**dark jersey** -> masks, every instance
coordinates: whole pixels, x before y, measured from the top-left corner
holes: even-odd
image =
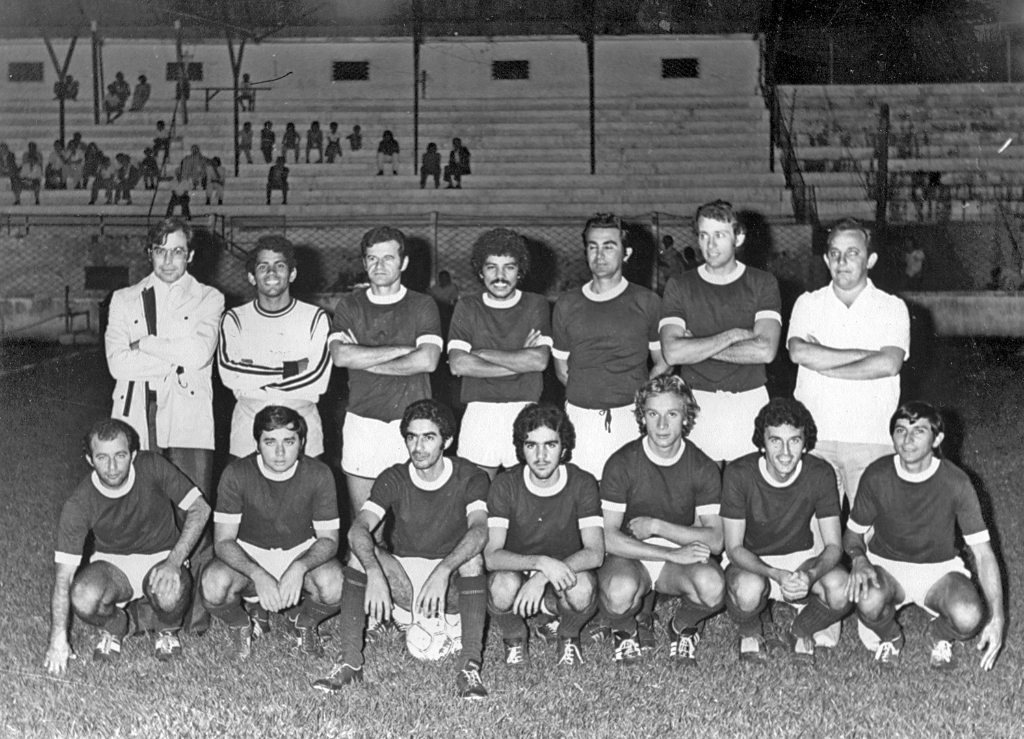
[[[611,456],[605,466],[600,486],[603,509],[623,513],[623,528],[634,518],[646,516],[682,526],[693,526],[698,515],[719,515],[721,493],[721,474],[717,465],[692,443],[685,443],[678,458],[665,464],[665,460],[656,459],[647,451],[646,436],[624,446]]]
[[[328,344],[336,333],[351,331],[360,345],[369,347],[388,346],[418,346],[426,342],[442,347],[440,318],[435,301],[429,297],[403,287],[403,292],[396,302],[372,302],[368,290],[360,289],[342,297],[336,306]],[[362,417],[388,422],[400,419],[406,407],[414,401],[431,397],[429,374],[425,373],[409,376],[390,376],[375,374],[362,370],[350,369],[348,411]]]
[[[524,465],[519,465],[498,475],[491,485],[488,496],[489,528],[507,528],[505,550],[521,555],[542,555],[562,560],[584,548],[580,532],[583,528],[603,526],[597,482],[593,476],[571,464],[559,467],[560,481],[551,488],[538,488],[528,481],[529,469]]]
[[[340,526],[336,490],[333,476],[328,466],[315,459],[300,456],[289,479],[272,479],[283,476],[264,471],[258,451],[231,463],[222,474],[218,487],[217,507],[214,516],[214,522],[239,525],[237,539],[262,549],[291,549],[316,536],[316,531],[338,530]]]
[[[781,486],[769,481],[762,455],[756,452],[744,456],[728,464],[724,472],[721,511],[720,515],[725,518],[745,521],[746,525],[743,547],[758,556],[783,555],[810,550],[813,546],[812,517],[822,519],[840,516],[838,491],[835,472],[829,463],[815,456],[805,455],[800,463],[801,467],[787,485]]]
[[[186,510],[201,494],[192,482],[172,464],[160,455],[145,451],[139,451],[132,465],[132,472],[121,489],[115,492],[103,486],[95,472],[80,482],[62,508],[58,531],[55,561],[76,565],[80,562],[88,532],[94,533],[95,551],[110,554],[153,554],[173,549],[179,537],[173,506]]]
[[[457,457],[444,459],[445,471],[436,483],[429,483],[417,477],[411,463],[397,464],[382,472],[373,485],[370,496],[364,508],[383,518],[388,510],[394,511],[395,523],[392,535],[393,553],[398,556],[438,559],[445,557],[452,552],[468,531],[468,514],[477,511],[487,511],[486,499],[489,480],[487,474],[473,464]]]
[[[896,456],[886,456],[870,464],[862,476],[849,522],[850,531],[863,534],[874,526],[874,535],[867,546],[871,552],[885,558],[909,563],[931,563],[947,561],[958,555],[954,539],[957,523],[968,546],[989,541],[989,533],[983,519],[977,494],[967,474],[947,460],[937,460],[929,474],[912,475],[896,469],[900,462]]]
[[[518,292],[514,304],[507,307],[488,299],[489,295],[474,294],[464,297],[456,304],[449,333],[449,350],[458,349],[468,352],[478,349],[493,349],[507,351],[522,350],[530,331],[539,330],[550,347],[550,307],[546,299],[534,293]],[[506,377],[489,378],[463,377],[461,396],[462,402],[535,402],[541,397],[543,372],[529,372]]]

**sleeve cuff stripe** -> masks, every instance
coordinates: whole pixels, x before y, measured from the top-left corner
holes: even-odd
[[[989,542],[991,539],[989,531],[987,529],[976,533],[964,536],[965,543],[969,546],[975,546]]]
[[[240,513],[235,514],[222,512],[214,512],[214,523],[231,524],[240,524],[242,519],[242,514]]]
[[[196,500],[203,496],[197,487],[193,487],[185,497],[179,504],[178,506],[181,510],[185,511],[189,510]]]
[[[658,326],[659,331],[669,325],[678,326],[684,330],[686,329],[686,321],[679,317],[666,317],[661,319]]]
[[[760,311],[755,314],[755,321],[763,319],[775,320],[781,324],[782,322],[781,314],[776,311]]]
[[[602,499],[601,504],[602,510],[615,513],[625,513],[627,507],[625,503],[619,503],[612,501]]]
[[[426,344],[433,344],[443,349],[444,344],[442,339],[440,336],[427,334],[417,337],[416,344],[418,346]]]
[[[865,526],[857,522],[851,518],[848,520],[847,527],[850,531],[861,535],[866,534],[870,530],[871,526]]]
[[[571,352],[557,349],[552,346],[552,354],[556,359],[563,360],[568,360]]]
[[[650,341],[648,344],[649,351],[661,351],[661,341]]]
[[[82,557],[81,555],[75,555],[59,551],[55,552],[54,561],[58,564],[63,564],[77,567],[81,563]]]
[[[472,351],[472,346],[470,343],[463,340],[456,339],[454,340],[449,340],[448,347],[449,353],[452,349],[463,351],[468,353]]]
[[[719,515],[721,508],[720,504],[707,504],[709,505],[697,506],[694,513],[698,516],[715,516]]]
[[[551,347],[553,346],[553,339],[548,336],[542,336],[538,339],[537,344],[540,345]]]
[[[481,500],[477,501],[474,501],[466,506],[466,510],[467,514],[470,514],[479,511],[487,512],[487,506],[486,501]]]
[[[326,344],[330,345],[333,341],[342,341],[347,338],[347,334],[340,332],[336,332],[328,335]]]
[[[313,527],[315,531],[325,531],[340,530],[340,517],[328,520],[322,521],[313,520]]]
[[[488,517],[488,528],[494,528],[509,529],[509,521],[507,518],[495,517]]]
[[[373,514],[381,518],[385,517],[386,511],[380,505],[374,502],[368,500],[362,505],[361,511],[365,511]]]
[[[603,518],[599,516],[591,516],[579,519],[579,526],[580,530],[586,528],[595,527],[604,528]]]

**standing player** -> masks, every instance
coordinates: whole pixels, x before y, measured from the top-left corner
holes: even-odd
[[[148,252],[154,271],[136,284],[113,293],[105,339],[108,368],[116,381],[112,416],[128,422],[140,436],[142,449],[162,452],[204,492],[211,491],[214,438],[212,399],[212,365],[217,344],[219,320],[225,304],[221,292],[200,283],[186,271],[194,256],[191,228],[184,220],[169,218],[162,222],[149,241]]]
[[[421,400],[407,406],[399,426],[410,456],[410,463],[393,465],[379,476],[349,531],[348,538],[352,554],[346,571],[341,613],[341,649],[333,672],[313,686],[329,692],[363,680],[363,633],[367,614],[382,622],[389,620],[395,610],[405,611],[396,620],[410,622],[420,616],[429,618],[455,611],[453,600],[457,597],[462,633],[462,648],[455,679],[459,697],[480,700],[488,695],[480,677],[486,609],[486,582],[481,554],[487,539],[487,475],[466,460],[442,456],[452,441],[457,426],[449,409],[434,400]],[[373,533],[389,510],[394,512],[393,553],[374,546]]]
[[[256,413],[252,429],[258,451],[228,465],[221,477],[214,520],[215,558],[203,573],[201,590],[207,609],[229,626],[237,658],[248,659],[252,641],[269,631],[269,612],[286,611],[303,602],[294,618],[289,617],[300,650],[320,657],[323,651],[317,629],[319,623],[337,613],[341,597],[342,573],[337,554],[340,525],[333,475],[325,464],[303,455],[307,434],[306,422],[296,410],[270,404]],[[242,605],[242,599],[255,604],[251,618]]]
[[[519,412],[528,404],[540,399],[544,372],[550,358],[550,308],[543,296],[518,290],[517,285],[529,269],[529,255],[524,237],[512,230],[499,228],[484,233],[474,244],[470,263],[485,287],[484,293],[465,296],[456,306],[449,335],[449,363],[453,375],[463,377],[461,399],[468,405],[462,421],[458,450],[459,455],[483,468],[492,480],[499,467],[510,468],[516,464],[516,454],[512,439],[512,425]]]
[[[321,308],[292,298],[289,289],[297,274],[294,246],[283,236],[261,236],[247,259],[248,280],[257,290],[256,300],[228,311],[222,317],[218,364],[221,381],[237,396],[233,414],[230,453],[236,457],[244,457],[257,449],[251,431],[256,413],[267,405],[282,405],[296,410],[306,421],[308,436],[305,455],[317,458],[324,453],[322,421],[315,405],[328,386],[331,365],[327,344],[330,320]]]
[[[815,452],[839,470],[845,494],[852,510],[859,481],[867,465],[881,456],[892,456],[893,448],[887,425],[899,402],[901,367],[909,352],[910,332],[909,311],[901,299],[877,289],[867,275],[879,257],[872,247],[870,232],[860,223],[851,219],[841,221],[830,231],[825,259],[833,279],[830,285],[798,297],[790,319],[788,346],[791,359],[799,365],[794,397],[806,404],[819,426],[819,438]]]
[[[582,663],[579,633],[597,609],[596,571],[605,557],[598,487],[592,475],[569,463],[575,446],[575,429],[564,411],[556,407],[531,404],[521,412],[514,422],[514,441],[520,465],[497,476],[488,492],[489,536],[484,555],[489,572],[489,608],[504,641],[505,662],[510,665],[524,664],[528,659],[526,617],[556,610],[560,620],[557,629],[558,664],[572,666]],[[554,610],[544,602],[550,594],[557,602]]]
[[[743,661],[756,661],[767,657],[760,615],[770,599],[790,603],[799,610],[789,633],[774,629],[768,647],[783,645],[800,660],[813,662],[816,644],[833,646],[838,634],[818,634],[840,621],[849,611],[846,572],[839,563],[842,555],[838,494],[833,467],[816,456],[805,454],[815,447],[817,426],[801,402],[777,397],[760,410],[754,422],[753,442],[760,451],[731,462],[724,473],[721,512],[724,524],[726,556],[727,609],[740,634],[739,655]]]
[[[730,203],[717,201],[699,207],[694,222],[705,264],[671,279],[665,290],[660,336],[666,362],[680,366],[679,373],[691,389],[703,413],[689,438],[715,461],[730,461],[755,450],[739,429],[750,428],[759,410],[768,402],[765,366],[775,358],[781,331],[781,300],[777,280],[772,275],[736,261],[736,252],[746,237]]]
[[[660,299],[651,291],[628,282],[623,275],[623,268],[633,251],[624,245],[624,232],[621,220],[611,214],[600,214],[586,222],[583,235],[592,280],[581,287],[564,293],[558,298],[553,315],[553,353],[557,378],[566,386],[566,411],[578,435],[587,441],[576,452],[576,465],[599,479],[609,455],[638,436],[633,413],[633,395],[643,383],[667,370],[658,338]],[[648,356],[654,366],[648,371]]]
[[[723,608],[725,587],[723,571],[711,556],[721,554],[723,543],[722,521],[719,517],[721,476],[718,466],[686,438],[699,410],[689,389],[678,376],[664,375],[648,381],[636,394],[635,417],[645,435],[614,453],[606,464],[601,486],[605,544],[608,555],[598,574],[601,606],[614,635],[614,661],[627,666],[639,660],[644,646],[653,647],[653,592],[680,597],[681,602],[669,624],[669,657],[676,665],[694,665],[699,623]]]
[[[1002,646],[1005,623],[1001,575],[974,487],[966,474],[939,454],[944,435],[943,420],[934,407],[921,401],[902,404],[889,422],[897,455],[876,460],[865,470],[843,542],[852,563],[848,592],[857,607],[861,628],[861,640],[874,642],[876,659],[882,667],[896,667],[905,641],[895,613],[905,605],[916,604],[933,617],[929,629],[933,643],[929,666],[942,670],[956,667],[955,643],[970,638],[983,625],[987,605],[989,619],[982,629],[977,649],[985,651],[980,662],[983,670],[992,670]],[[974,557],[984,604],[957,550],[954,538],[957,525]],[[873,528],[874,535],[866,545],[864,536]]]
[[[342,468],[346,476],[353,512],[358,513],[369,496],[375,478],[386,468],[409,459],[409,454],[399,430],[401,416],[410,403],[430,397],[430,373],[436,369],[443,345],[439,314],[435,303],[430,297],[409,290],[401,284],[402,273],[408,266],[403,232],[385,225],[369,230],[361,240],[361,253],[371,286],[342,297],[336,307],[328,344],[335,366],[348,368],[349,377],[349,401],[343,429]]]
[[[139,451],[139,436],[129,424],[112,419],[95,423],[85,437],[83,451],[94,472],[80,483],[62,509],[55,556],[56,570],[51,603],[51,632],[44,664],[51,675],[62,675],[73,653],[68,636],[72,609],[79,619],[100,629],[101,636],[93,652],[94,661],[112,661],[120,658],[121,642],[130,627],[125,605],[144,597],[153,608],[158,634],[154,653],[159,660],[169,660],[182,652],[177,634],[190,602],[192,580],[186,561],[198,541],[211,511],[199,489],[168,461],[158,455]],[[86,538],[92,532],[95,549],[88,564],[79,569]],[[172,506],[186,514],[179,534]]]

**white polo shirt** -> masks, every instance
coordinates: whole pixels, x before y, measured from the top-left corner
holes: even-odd
[[[908,309],[901,299],[877,289],[869,279],[867,285],[849,308],[835,294],[832,284],[800,296],[792,311],[787,342],[793,338],[807,339],[811,337],[824,346],[839,349],[859,349],[876,351],[888,345],[904,350],[904,359],[909,358],[910,326]],[[800,365],[794,395],[809,409],[817,425],[819,439],[852,443],[890,444],[889,422],[898,405],[900,389],[899,376],[865,380],[834,379]]]

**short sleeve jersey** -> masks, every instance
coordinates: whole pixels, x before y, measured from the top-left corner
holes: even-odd
[[[721,512],[723,518],[745,521],[746,525],[743,547],[758,556],[783,555],[810,550],[813,546],[813,534],[810,526],[812,517],[822,519],[840,516],[838,491],[835,472],[829,463],[813,455],[805,455],[799,464],[799,468],[788,483],[782,486],[770,479],[762,455],[756,452],[744,456],[728,464],[724,473]]]
[[[591,283],[562,294],[555,306],[552,320],[553,342],[553,356],[568,363],[567,400],[577,406],[592,409],[604,409],[631,405],[636,390],[648,380],[648,358],[651,351],[659,350],[658,325],[661,309],[659,296],[649,290],[623,280],[618,288],[606,293],[596,294],[590,288]]]
[[[440,317],[435,301],[426,295],[409,290],[403,286],[395,299],[371,297],[368,290],[361,289],[342,297],[336,306],[328,344],[341,332],[351,331],[360,345],[369,347],[390,346],[419,346],[428,342],[442,348]],[[386,376],[350,368],[348,411],[362,417],[388,422],[400,419],[406,407],[414,401],[431,397],[429,374],[423,373],[410,376]]]
[[[396,556],[436,559],[445,557],[453,551],[468,531],[468,515],[476,511],[487,511],[486,499],[489,482],[488,475],[475,465],[459,458],[444,457],[444,471],[438,481],[430,483],[419,478],[411,463],[396,464],[383,472],[374,483],[370,496],[362,509],[371,511],[382,518],[390,509],[395,515],[395,524],[392,536],[393,552]]]
[[[150,452],[140,451],[133,462],[129,477],[119,490],[114,491],[104,486],[95,472],[80,482],[62,508],[58,529],[55,560],[60,563],[76,565],[80,563],[88,532],[94,533],[95,551],[110,554],[153,554],[173,549],[179,537],[173,506],[186,510],[202,495],[193,483],[172,464],[161,456]]]
[[[665,460],[654,456],[646,436],[627,444],[613,454],[606,463],[600,485],[603,510],[623,513],[623,528],[632,519],[643,516],[653,517],[679,526],[692,526],[699,515],[719,515],[722,478],[718,466],[693,444],[685,442],[674,459]]]
[[[537,329],[542,334],[541,343],[551,347],[550,307],[546,299],[534,293],[517,291],[509,301],[494,301],[488,293],[468,295],[456,303],[449,333],[448,350],[456,349],[468,352],[480,349],[493,349],[507,351],[521,350],[530,332]],[[462,402],[535,402],[541,397],[543,372],[531,372],[504,377],[491,378],[463,377],[461,396]]]
[[[971,546],[990,541],[990,536],[983,518],[975,489],[966,473],[948,461],[935,458],[929,470],[915,475],[904,471],[899,465],[899,458],[895,455],[881,458],[870,464],[862,476],[848,526],[851,531],[864,535],[873,525],[874,534],[867,546],[871,552],[885,558],[909,563],[934,563],[948,561],[958,555],[955,540],[955,525],[959,525],[966,544]]]
[[[696,338],[703,338],[736,328],[752,330],[757,319],[770,319],[781,323],[781,299],[777,279],[767,272],[738,263],[736,270],[724,280],[708,274],[705,266],[685,272],[669,280],[665,289],[660,327],[675,325],[687,330]],[[710,358],[694,364],[680,366],[679,374],[691,388],[704,391],[742,392],[761,387],[767,382],[764,364],[735,364]]]
[[[521,555],[542,555],[562,560],[583,549],[581,530],[590,527],[603,527],[597,481],[593,476],[570,463],[558,468],[559,479],[551,488],[539,488],[529,481],[529,469],[524,465],[519,465],[498,475],[491,485],[488,497],[489,527],[507,529],[505,549]]]
[[[217,503],[214,519],[215,523],[239,525],[237,540],[264,549],[291,549],[316,536],[316,531],[340,530],[336,490],[333,475],[328,467],[316,459],[301,457],[289,471],[279,475],[265,469],[257,451],[233,462],[224,471],[219,482]]]

